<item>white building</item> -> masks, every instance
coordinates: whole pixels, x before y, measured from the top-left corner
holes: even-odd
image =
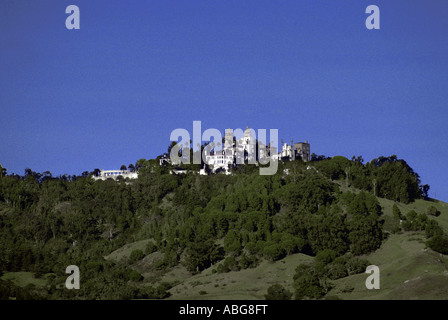
[[[254,130],[247,127],[240,139],[235,139],[233,130],[229,128],[225,131],[224,146],[223,150],[219,150],[205,155],[206,157],[205,162],[211,167],[213,172],[221,168],[221,169],[225,170],[226,174],[230,174],[229,169],[234,163],[241,164],[245,162],[252,163],[256,163],[256,139],[251,132]]]
[[[114,179],[115,180],[119,177],[125,178],[136,179],[138,178],[138,173],[136,172],[132,172],[128,170],[100,170],[99,176],[95,177],[96,176],[92,177],[96,180],[106,180],[110,178]]]
[[[283,142],[281,151],[280,153],[271,155],[272,158],[276,160],[280,160],[283,158],[287,158],[291,160],[301,159],[306,162],[310,161],[310,145],[308,141],[296,143],[293,143],[291,140],[291,145],[284,143]]]
[[[211,172],[215,172],[221,168],[226,174],[230,174],[230,168],[235,164],[242,164],[246,163],[253,164],[258,164],[258,161],[262,161],[262,163],[267,163],[269,158],[278,161],[284,159],[294,160],[301,159],[304,161],[310,161],[310,146],[308,141],[296,143],[282,143],[280,152],[276,147],[270,145],[266,146],[260,141],[257,141],[255,131],[247,126],[244,132],[240,129],[236,129],[235,132],[230,128],[225,130],[224,145],[221,150],[219,141],[216,147],[213,141],[209,148],[204,148],[205,156],[204,162],[210,166]],[[165,154],[159,158],[159,164],[162,165],[166,162],[172,164],[168,154]],[[207,175],[205,168],[201,168],[199,173],[202,175]],[[240,138],[235,137],[236,133]]]
[[[231,173],[228,170],[230,166],[234,163],[234,157],[233,152],[226,154],[225,150],[220,150],[222,151],[217,151],[213,153],[206,155],[205,163],[206,163],[211,167],[213,172],[215,172],[220,168],[222,168],[227,174]]]

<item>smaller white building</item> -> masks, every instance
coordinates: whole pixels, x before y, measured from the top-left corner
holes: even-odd
[[[214,153],[206,155],[206,163],[210,166],[212,167],[212,171],[214,172],[220,168],[225,170],[227,174],[227,172],[229,167],[233,164],[234,160],[234,156],[233,153],[227,154],[223,151],[218,151]]]
[[[115,180],[119,177],[125,178],[136,179],[138,178],[138,173],[136,172],[132,172],[128,170],[100,170],[100,172],[99,176],[95,177],[96,176],[92,177],[96,180],[106,180],[110,178],[114,179]]]

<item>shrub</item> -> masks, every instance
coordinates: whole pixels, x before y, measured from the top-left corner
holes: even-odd
[[[440,211],[434,206],[432,205],[427,208],[427,214],[430,215],[434,216],[438,216],[440,215]]]
[[[170,296],[171,294],[172,293],[168,292],[164,286],[159,286],[157,287],[147,287],[143,289],[141,289],[141,293],[140,298],[147,299],[164,299]]]
[[[442,229],[435,220],[429,220],[425,228],[425,233],[427,238],[430,238],[434,236],[441,236],[443,235],[443,231]]]
[[[289,291],[285,289],[282,285],[278,284],[274,284],[268,288],[267,293],[265,296],[266,301],[267,300],[291,300],[293,294]]]
[[[157,246],[151,241],[150,240],[146,246],[145,251],[146,255],[148,255],[157,251],[158,247],[157,249]]]
[[[253,268],[257,266],[259,261],[258,260],[256,256],[243,254],[240,258],[239,263],[240,268],[242,269]]]
[[[257,254],[259,251],[256,243],[251,241],[251,242],[246,243],[245,248],[250,254]]]
[[[265,258],[271,261],[276,261],[282,259],[286,254],[285,250],[278,244],[273,244],[266,246],[263,250],[263,254]]]
[[[346,277],[348,274],[347,270],[344,264],[340,263],[337,263],[333,262],[327,266],[327,275],[329,279],[334,280]]]
[[[218,265],[217,270],[218,273],[226,273],[232,271],[239,271],[240,269],[238,263],[235,258],[231,256],[232,257],[227,257],[222,263]]]
[[[145,255],[142,250],[136,249],[138,250],[133,250],[130,255],[129,259],[129,263],[132,264],[144,258],[145,256]]]
[[[129,274],[129,278],[131,281],[138,282],[143,280],[143,276],[138,272],[134,270],[132,270]]]
[[[369,264],[369,262],[368,261],[364,259],[360,259],[356,257],[351,257],[347,259],[346,265],[347,271],[349,275],[357,274],[365,272],[366,269]]]
[[[428,240],[427,242],[427,246],[431,248],[433,250],[440,253],[444,254],[448,254],[448,238],[445,236],[437,235]]]
[[[337,255],[335,251],[329,249],[325,249],[317,253],[316,258],[316,263],[321,263],[324,265],[326,265],[330,263],[335,259]]]

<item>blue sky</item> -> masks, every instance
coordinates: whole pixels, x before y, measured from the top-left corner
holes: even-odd
[[[77,174],[97,168],[114,169],[142,158],[150,159],[166,151],[172,130],[183,127],[191,132],[194,119],[202,121],[202,128],[231,128],[278,129],[280,139],[311,142],[311,152],[333,156],[362,155],[365,160],[394,154],[406,160],[421,177],[422,182],[431,185],[429,195],[448,202],[447,137],[448,109],[446,103],[448,96],[448,2],[441,0],[423,1],[296,0],[190,1],[61,1],[3,0],[0,4],[0,163],[11,173],[23,174],[26,167],[42,172],[48,170],[55,174]],[[367,30],[365,9],[372,3],[381,9],[381,30]],[[73,3],[80,8],[81,30],[67,30],[65,8]]]

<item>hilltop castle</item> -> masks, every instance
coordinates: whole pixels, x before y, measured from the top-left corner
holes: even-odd
[[[246,126],[244,133],[240,128],[234,131],[230,128],[225,130],[225,135],[222,142],[215,143],[213,142],[204,149],[204,153],[205,157],[204,161],[214,173],[220,171],[230,175],[229,169],[235,164],[241,164],[243,163],[256,164],[259,159],[270,159],[278,161],[286,161],[301,160],[305,162],[310,161],[310,145],[307,140],[294,143],[291,139],[291,144],[284,143],[281,139],[281,148],[280,152],[269,143],[265,145],[260,141],[256,139],[254,130]],[[105,180],[111,178],[115,180],[119,177],[134,179],[138,179],[138,172],[133,172],[126,170],[100,170],[99,175],[93,178],[96,180]],[[159,157],[159,164],[167,163],[171,163],[170,156],[166,153]],[[185,173],[186,170],[173,169],[172,173],[178,174]],[[207,175],[205,167],[200,170],[200,175]],[[234,133],[240,133],[241,137],[237,139]]]
[[[301,159],[305,162],[310,161],[310,145],[308,141],[295,143],[291,140],[291,145],[282,142],[282,148],[279,153],[275,147],[271,147],[270,143],[266,146],[254,137],[253,131],[247,125],[243,135],[244,136],[237,140],[232,129],[226,129],[225,134],[223,150],[212,152],[208,154],[206,152],[206,163],[211,167],[213,172],[215,172],[219,169],[224,170],[227,174],[230,166],[235,164],[235,159],[242,159],[246,162],[250,163],[254,163],[259,159],[266,158],[270,158],[274,160],[278,160],[289,161]],[[263,145],[262,147],[257,149],[257,144]]]

